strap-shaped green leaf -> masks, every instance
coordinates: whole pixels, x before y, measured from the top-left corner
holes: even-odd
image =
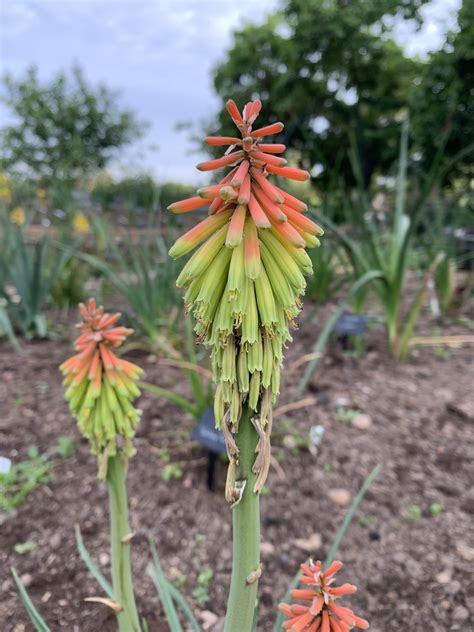
[[[146,382],[139,381],[136,385],[141,389],[168,400],[179,406],[183,410],[190,413],[192,416],[197,417],[197,412],[196,407],[188,400],[184,397],[174,392],[162,387]]]
[[[19,577],[15,569],[12,566],[11,572],[20,595],[24,607],[37,632],[52,632],[48,626],[33,604],[23,583]]]
[[[186,617],[192,628],[196,632],[203,632],[193,613],[189,605],[185,599],[177,589],[177,588],[170,583],[168,583],[168,588],[171,596],[173,600],[181,609]]]
[[[153,542],[150,542],[151,552],[152,550],[153,563],[149,563],[147,566],[147,573],[153,581],[157,589],[171,632],[184,632],[179,621],[178,615],[171,596],[168,583],[163,572],[156,548]]]
[[[75,536],[78,549],[82,559],[90,572],[95,578],[109,598],[116,600],[112,586],[104,576],[91,558],[83,542],[79,525],[75,524]]]

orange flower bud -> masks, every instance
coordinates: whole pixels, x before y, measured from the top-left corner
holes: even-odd
[[[263,152],[255,150],[251,152],[251,158],[263,163],[263,164],[276,166],[278,167],[282,167],[287,164],[286,160],[272,154],[268,154]]]
[[[241,114],[237,106],[233,100],[229,99],[226,104],[226,108],[235,124],[240,130],[243,125],[243,119]]]
[[[232,187],[239,188],[242,184],[248,172],[249,168],[249,160],[244,160],[241,164],[237,170],[230,183]]]
[[[179,201],[172,204],[168,206],[168,210],[174,213],[184,213],[205,207],[207,205],[205,201],[200,196],[196,196]]]
[[[262,143],[258,145],[260,151],[273,154],[282,153],[286,150],[286,146],[283,144],[272,144],[274,143],[264,144]]]
[[[228,166],[240,161],[244,156],[244,151],[236,151],[217,159],[197,164],[197,168],[201,171],[208,171],[218,169],[222,167]]]
[[[305,181],[309,179],[311,175],[307,171],[299,169],[288,167],[282,167],[274,166],[268,163],[267,170],[268,172],[277,175],[291,179],[299,181]]]
[[[238,203],[247,205],[250,199],[251,189],[251,177],[247,174],[239,190],[238,199]]]
[[[250,133],[253,138],[258,138],[279,133],[284,129],[284,124],[280,122],[275,123],[259,129],[255,130]]]
[[[256,226],[260,228],[270,228],[271,224],[267,216],[254,196],[251,193],[249,201],[249,209],[253,220]]]
[[[241,144],[242,140],[238,138],[230,137],[207,137],[204,139],[204,143],[210,146],[235,145]]]

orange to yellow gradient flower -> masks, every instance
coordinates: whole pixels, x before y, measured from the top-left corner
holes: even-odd
[[[122,326],[116,326],[120,313],[111,314],[105,313],[103,307],[97,307],[94,299],[90,298],[86,304],[80,304],[80,310],[83,320],[78,326],[82,331],[74,346],[78,353],[63,363],[59,368],[64,376],[64,383],[67,387],[66,396],[72,412],[77,419],[79,428],[83,434],[90,442],[92,452],[99,456],[99,475],[103,478],[106,474],[108,457],[116,454],[117,447],[120,443],[126,456],[132,456],[134,452],[132,440],[141,412],[133,406],[132,402],[140,393],[136,383],[143,370],[136,365],[117,356],[114,352],[133,331]]]
[[[353,628],[368,629],[370,624],[364,619],[354,614],[352,610],[335,603],[338,598],[356,593],[357,587],[347,583],[340,586],[334,586],[334,576],[342,567],[342,563],[336,560],[324,571],[321,562],[311,562],[301,566],[303,573],[300,581],[304,588],[292,590],[291,595],[294,600],[303,602],[303,604],[290,604],[280,603],[279,608],[288,619],[283,625],[283,629],[292,632],[347,632]]]
[[[244,402],[254,412],[252,420],[260,435],[259,455],[266,455],[255,462],[260,474],[256,487],[261,490],[268,467],[269,450],[267,445],[271,427],[271,409],[279,390],[284,345],[292,338],[289,330],[301,308],[301,297],[306,286],[305,275],[312,274],[312,263],[304,248],[320,245],[317,236],[323,232],[314,222],[304,215],[306,204],[278,187],[271,179],[274,175],[302,182],[310,177],[308,172],[286,166],[286,160],[279,156],[285,149],[283,144],[268,142],[268,137],[282,131],[284,125],[280,122],[254,129],[254,125],[262,106],[259,100],[247,103],[241,114],[234,101],[228,100],[227,109],[239,133],[234,137],[213,136],[205,139],[207,145],[229,147],[221,158],[201,163],[196,167],[204,172],[224,168],[230,169],[217,184],[198,189],[197,195],[171,204],[168,209],[179,214],[207,208],[207,217],[177,240],[170,250],[170,256],[180,257],[194,251],[178,277],[177,286],[187,288],[184,305],[195,315],[197,336],[211,351],[213,375],[217,386],[215,400],[215,415],[218,426],[233,433],[237,432]]]

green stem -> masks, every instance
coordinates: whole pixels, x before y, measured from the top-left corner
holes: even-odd
[[[259,495],[253,492],[256,476],[252,471],[258,439],[257,433],[250,420],[250,410],[245,407],[239,426],[239,430],[236,436],[236,441],[239,451],[239,459],[236,469],[236,481],[247,482],[240,501],[233,509],[233,561],[230,590],[224,632],[251,632],[257,600],[258,574],[260,559],[260,526]]]
[[[399,339],[399,329],[400,307],[400,303],[398,299],[390,298],[388,303],[386,305],[386,313],[385,311],[387,336],[390,350],[394,358],[397,359]]]
[[[116,455],[109,458],[108,464],[107,477],[109,496],[111,541],[112,575],[113,592],[117,601],[124,609],[117,614],[120,632],[140,632],[140,625],[134,597],[130,559],[130,544],[122,541],[130,532],[128,513],[128,504],[125,480],[126,476],[124,464],[124,458],[120,450]]]

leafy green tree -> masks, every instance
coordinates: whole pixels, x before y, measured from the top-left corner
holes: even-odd
[[[400,130],[399,111],[407,105],[410,91],[419,72],[420,62],[406,57],[401,48],[391,39],[391,25],[394,17],[419,20],[418,11],[424,0],[286,0],[282,11],[269,17],[263,25],[248,24],[234,33],[234,40],[225,60],[216,69],[214,79],[215,90],[224,100],[232,95],[240,104],[258,95],[264,103],[263,120],[286,120],[286,125],[281,140],[298,149],[298,160],[316,175],[320,170],[324,188],[346,190],[353,185],[353,173],[349,158],[349,149],[357,150],[362,162],[363,182],[367,187],[374,172],[385,172],[397,157]],[[230,130],[227,118],[223,109],[214,128]]]
[[[7,73],[3,78],[3,89],[0,97],[13,116],[13,122],[1,130],[3,168],[27,168],[32,175],[41,179],[44,184],[60,185],[66,190],[71,188],[74,181],[95,169],[104,167],[117,150],[141,135],[142,125],[137,122],[132,112],[123,109],[119,106],[117,94],[104,85],[94,86],[88,83],[79,67],[74,67],[69,75],[61,73],[48,82],[40,82],[37,69],[33,66],[28,69],[25,76],[16,79]]]
[[[419,152],[421,166],[426,172],[436,155],[440,160],[439,179],[441,183],[474,173],[472,163],[474,152],[474,3],[470,0],[464,0],[458,15],[458,30],[449,34],[443,49],[431,55],[426,63],[418,86],[413,92],[410,107],[412,114],[412,127],[415,145]]]

